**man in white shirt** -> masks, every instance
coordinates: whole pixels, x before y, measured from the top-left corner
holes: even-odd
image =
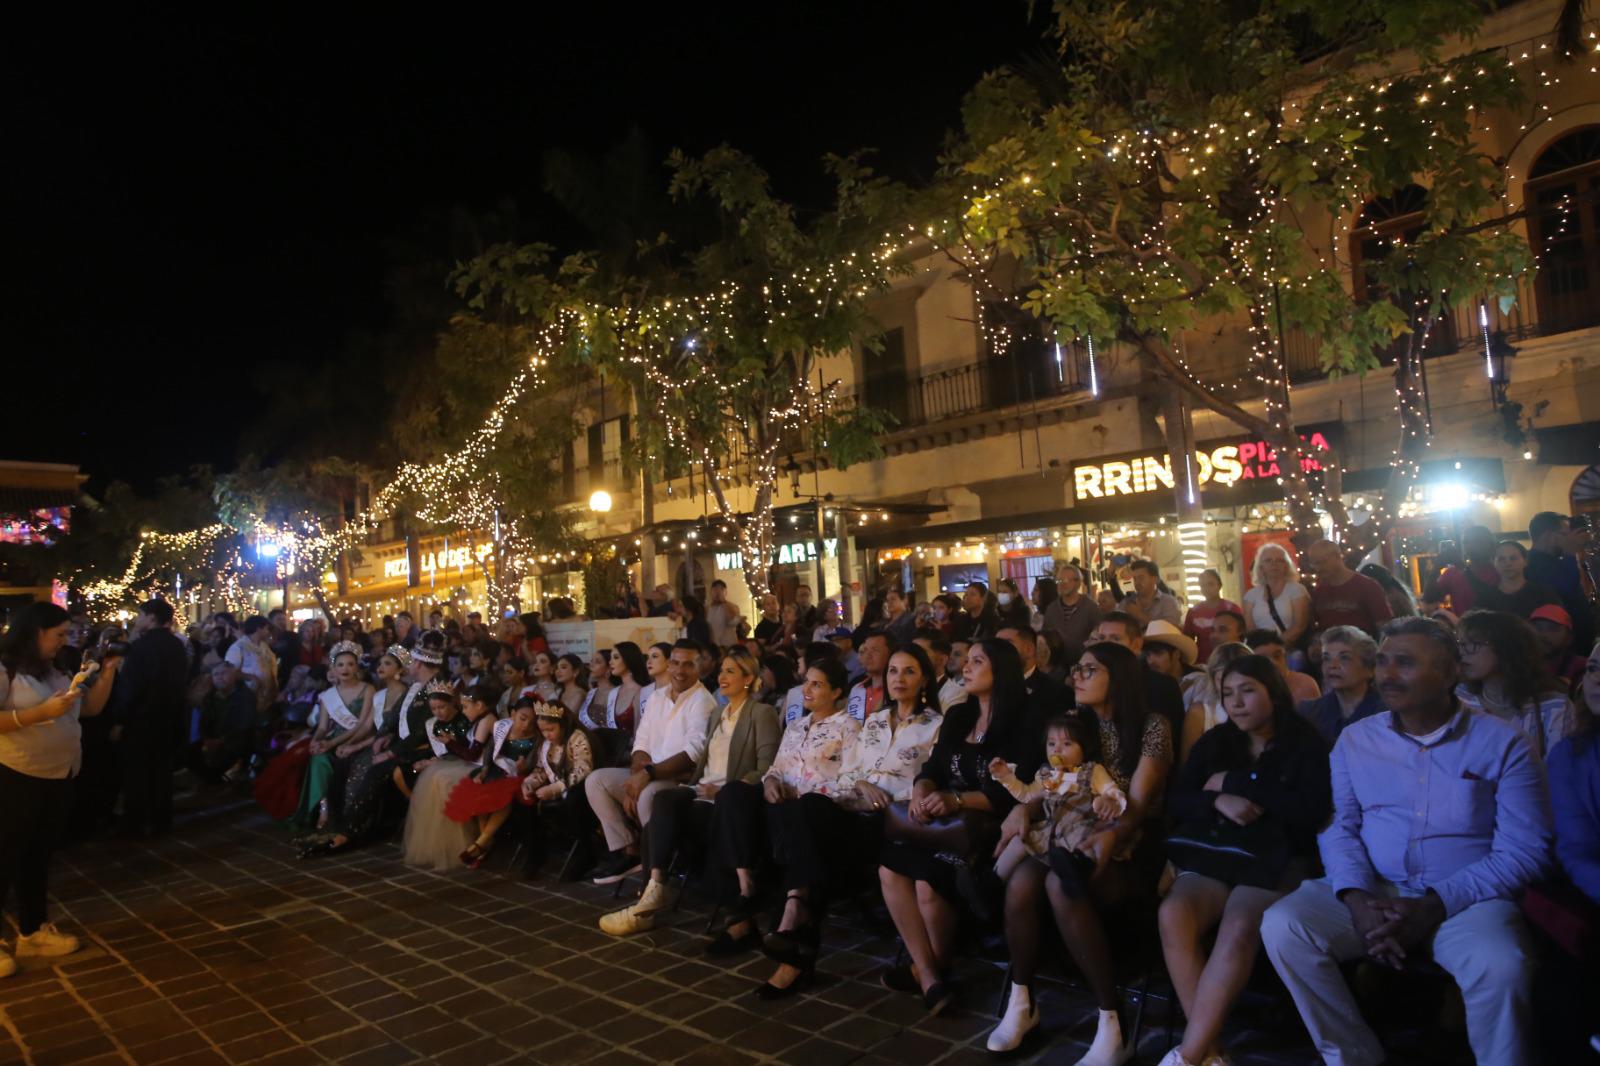
[[[264,685],[270,685],[276,681],[276,663],[268,645],[272,635],[271,627],[266,618],[261,616],[252,616],[243,625],[243,636],[229,647],[224,657],[226,661],[238,668],[252,689],[257,689]]]
[[[653,797],[663,789],[674,787],[691,774],[707,743],[708,723],[717,706],[711,694],[698,682],[698,643],[684,638],[676,642],[670,656],[670,687],[657,689],[637,731],[630,768],[597,768],[585,780],[585,794],[603,829],[611,854],[593,871],[595,884],[611,884],[641,870],[638,829],[649,822]]]
[[[847,706],[848,713],[859,721],[863,721],[882,706],[886,698],[885,682],[884,678],[890,655],[890,640],[887,634],[873,631],[863,638],[859,652],[860,662],[865,675],[850,691]]]
[[[706,612],[706,619],[713,642],[718,648],[725,649],[738,642],[738,622],[741,617],[741,613],[736,605],[727,601],[727,587],[724,581],[719,579],[712,582]]]
[[[936,630],[920,630],[913,642],[922,647],[928,655],[936,677],[943,679],[938,694],[941,713],[948,713],[954,707],[966,701],[967,696],[960,676],[948,676],[946,670],[952,651],[951,643]]]

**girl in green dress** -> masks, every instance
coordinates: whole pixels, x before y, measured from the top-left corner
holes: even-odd
[[[348,742],[359,740],[372,730],[372,686],[360,678],[359,670],[360,647],[352,641],[340,641],[330,652],[330,674],[333,684],[318,697],[317,720],[310,746],[311,757],[303,781],[299,805],[291,822],[300,829],[314,827],[319,832],[325,829],[331,817],[329,796],[342,793],[340,784],[351,753],[341,756],[339,749]]]

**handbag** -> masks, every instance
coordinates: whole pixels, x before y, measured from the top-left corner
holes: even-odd
[[[946,853],[965,860],[982,851],[986,843],[991,849],[998,836],[998,822],[990,812],[966,810],[924,823],[911,818],[908,801],[899,801],[889,805],[884,822],[884,836],[887,841],[911,844],[935,853]]]
[[[1290,861],[1289,843],[1281,822],[1267,814],[1248,825],[1241,825],[1219,814],[1183,822],[1166,839],[1168,858],[1177,869],[1203,875],[1233,886],[1243,885],[1267,889],[1280,888]]]

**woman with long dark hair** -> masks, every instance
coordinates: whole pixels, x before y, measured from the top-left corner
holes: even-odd
[[[1040,1019],[1031,989],[1041,943],[1040,916],[1046,901],[1062,938],[1099,1003],[1098,1030],[1087,1060],[1091,1062],[1123,1061],[1126,1057],[1111,958],[1099,909],[1140,890],[1153,891],[1161,855],[1146,847],[1134,862],[1146,822],[1160,815],[1159,805],[1173,761],[1171,728],[1164,716],[1147,708],[1144,683],[1145,669],[1139,657],[1121,644],[1091,644],[1071,671],[1077,708],[1100,741],[1092,759],[1105,767],[1129,801],[1118,821],[1087,839],[1078,850],[1094,861],[1093,873],[1086,879],[1071,861],[1051,862],[1031,857],[1014,869],[1006,884],[1005,929],[1013,969],[1006,1013],[987,1041],[991,1052],[1015,1050]],[[1029,812],[1025,806],[1007,817],[1001,844],[1026,831]]]
[[[607,709],[607,726],[629,734],[634,732],[642,704],[639,694],[652,682],[645,655],[636,642],[620,641],[611,649],[610,668],[615,689]]]
[[[1500,610],[1472,610],[1462,619],[1458,630],[1461,652],[1461,681],[1455,693],[1464,706],[1513,723],[1525,734],[1541,758],[1571,730],[1572,704],[1561,683],[1550,675],[1537,634],[1525,619]]]
[[[1011,642],[990,637],[972,645],[962,675],[968,699],[945,715],[936,743],[914,785],[907,805],[892,811],[878,871],[886,905],[911,958],[911,965],[886,971],[882,982],[892,990],[920,994],[930,1015],[947,1008],[953,995],[947,983],[959,913],[957,905],[973,881],[973,864],[989,859],[997,820],[1016,804],[1010,792],[989,774],[989,762],[998,757],[1015,766],[1022,780],[1030,780],[1043,759],[1042,745],[1025,722],[1028,696],[1019,653]],[[966,854],[952,854],[951,846],[960,846]]]
[[[73,778],[82,766],[80,717],[96,717],[104,708],[121,659],[108,657],[103,667],[89,664],[70,681],[52,665],[66,640],[70,622],[69,612],[52,603],[32,603],[18,611],[0,640],[0,905],[4,904],[13,881],[17,890],[17,956],[59,957],[76,951],[80,941],[46,921],[48,872],[51,853],[65,834],[72,801]],[[0,948],[0,978],[16,971],[12,957]]]
[[[580,656],[569,652],[555,659],[552,677],[555,687],[554,699],[576,714],[580,711],[588,694],[586,683],[589,669]]]
[[[602,647],[592,653],[584,680],[587,690],[577,712],[580,723],[590,730],[608,728],[608,710],[618,682],[613,676],[611,649]]]
[[[1175,1066],[1213,1062],[1222,1025],[1252,971],[1260,945],[1262,914],[1310,873],[1317,860],[1316,834],[1332,813],[1328,747],[1312,725],[1297,713],[1287,684],[1271,659],[1247,654],[1224,667],[1220,687],[1226,720],[1198,740],[1167,800],[1178,826],[1168,841],[1168,854],[1178,874],[1158,913],[1165,960],[1187,1020],[1182,1042],[1163,1062]],[[1203,941],[1214,929],[1217,937],[1208,955]]]

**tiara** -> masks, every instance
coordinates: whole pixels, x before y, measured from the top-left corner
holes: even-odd
[[[334,644],[330,650],[328,660],[329,664],[333,665],[341,654],[353,654],[359,661],[364,651],[359,644],[353,641],[344,640]]]
[[[458,701],[459,695],[455,687],[451,682],[441,679],[436,679],[425,686],[422,692],[423,698],[430,698],[438,696]]]
[[[395,644],[385,650],[384,655],[394,659],[402,669],[409,668],[412,657],[410,651],[401,645]]]
[[[443,650],[446,644],[443,634],[436,630],[427,630],[419,637],[412,651],[412,657],[417,661],[425,664],[437,666],[443,663]]]
[[[535,718],[559,722],[564,721],[567,713],[564,705],[559,706],[542,700],[534,702]]]

